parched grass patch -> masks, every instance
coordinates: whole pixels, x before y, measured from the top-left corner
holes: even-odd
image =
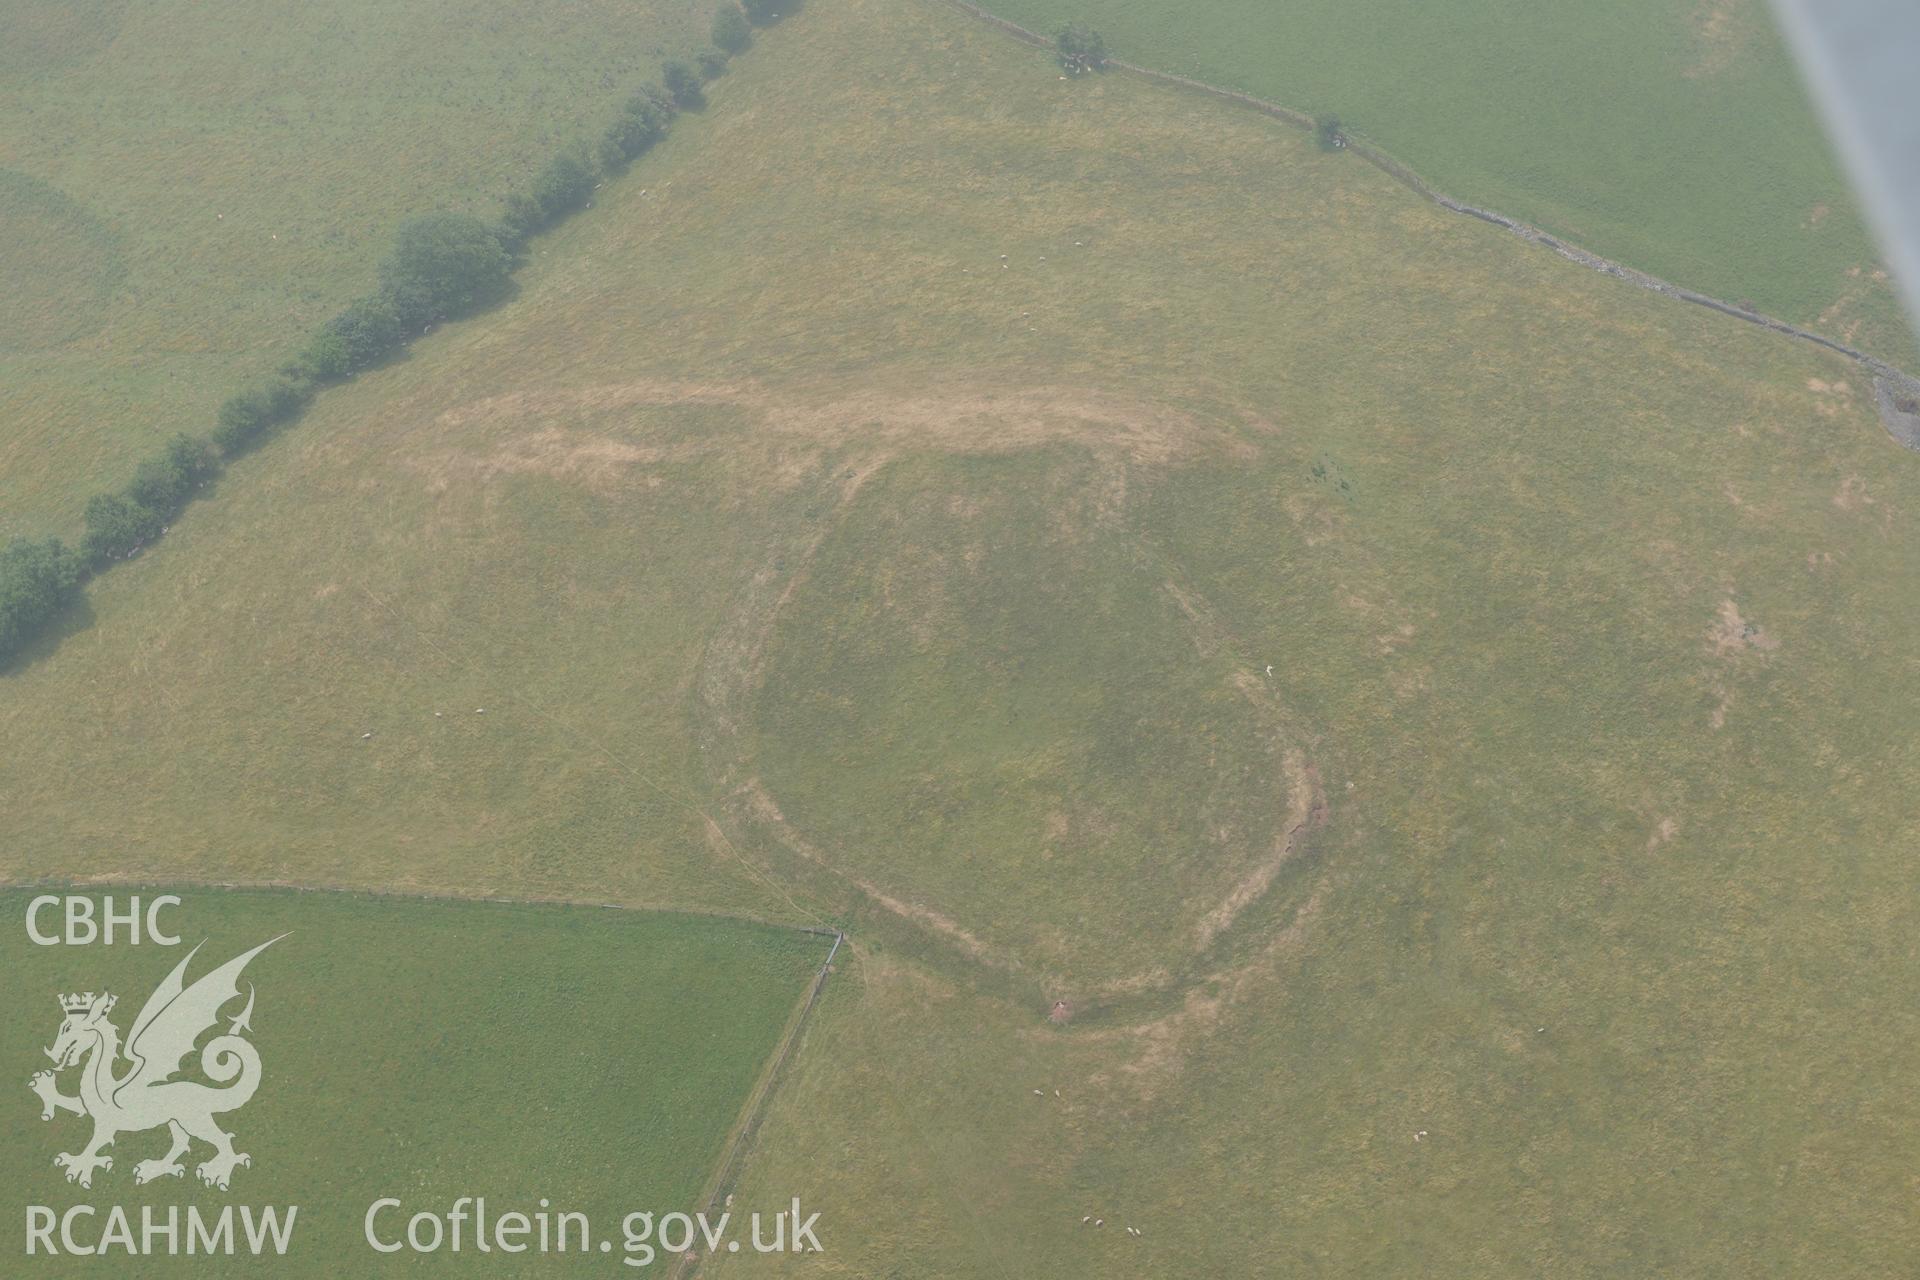
[[[380,1219],[395,1237],[417,1209],[444,1213],[457,1197],[486,1195],[491,1213],[568,1209],[586,1213],[596,1242],[620,1239],[620,1219],[632,1209],[692,1210],[831,939],[789,929],[721,918],[576,907],[364,897],[338,894],[174,888],[184,901],[161,916],[183,945],[32,946],[22,925],[33,890],[0,892],[0,945],[10,982],[0,1013],[12,1099],[0,1112],[0,1187],[18,1260],[22,1206],[126,1205],[138,1232],[141,1206],[299,1206],[292,1246],[274,1269],[295,1276],[379,1275],[476,1260],[474,1252],[433,1257],[378,1255],[362,1242],[362,1220],[371,1202],[391,1195],[407,1206]],[[111,990],[120,1000],[112,1018],[124,1036],[145,999],[194,943],[206,942],[188,970],[188,982],[251,947],[285,933],[249,965],[222,1032],[253,986],[252,1041],[261,1057],[261,1084],[249,1104],[219,1118],[252,1163],[236,1170],[228,1192],[201,1186],[192,1169],[211,1149],[196,1145],[184,1176],[134,1185],[135,1162],[165,1154],[165,1130],[122,1133],[89,1190],[68,1184],[51,1157],[83,1145],[91,1124],[63,1111],[47,1122],[26,1086],[61,1023],[60,993]],[[113,1260],[144,1276],[205,1274],[205,1258],[138,1258]],[[598,1252],[540,1259],[542,1274],[575,1274],[620,1265]],[[102,1260],[35,1257],[35,1275],[95,1274]],[[73,1093],[82,1067],[60,1074],[62,1092]],[[117,903],[163,891],[113,889]],[[56,908],[40,922],[58,932]]]

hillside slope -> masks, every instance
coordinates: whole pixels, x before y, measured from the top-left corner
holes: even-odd
[[[1520,0],[1478,0],[1437,6],[1412,0],[1303,0],[1285,5],[1229,0],[1198,6],[1159,0],[989,0],[983,7],[1048,35],[1074,19],[1098,26],[1118,57],[1315,113],[1332,113],[1454,196],[1535,224],[1605,256],[1732,302],[1745,303],[1912,367],[1920,350],[1764,0],[1636,0],[1599,7]]]
[[[1919,1245],[1902,1147],[1913,1027],[1913,751],[1916,459],[1887,440],[1852,369],[1834,356],[1613,282],[1419,202],[1375,171],[1251,114],[1119,78],[1062,82],[1046,59],[944,9],[904,0],[814,0],[718,82],[711,105],[547,242],[513,300],[321,400],[296,432],[245,461],[152,552],[97,584],[87,625],[8,680],[0,711],[1,867],[579,896],[845,922],[854,939],[750,1162],[746,1194],[821,1208],[825,1274],[876,1275],[1345,1274],[1876,1274]]]
[[[398,221],[437,204],[492,214],[501,195],[612,112],[621,97],[655,73],[662,54],[704,44],[711,7],[705,0],[590,0],[535,9],[509,3],[223,0],[186,6],[143,0],[0,0],[0,382],[0,539],[72,532],[87,496],[119,487],[159,442],[180,431],[205,435],[221,400],[290,356],[342,303],[366,291]]]

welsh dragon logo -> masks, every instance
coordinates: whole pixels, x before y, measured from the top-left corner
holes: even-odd
[[[235,1167],[251,1164],[251,1156],[233,1149],[232,1138],[213,1117],[237,1110],[253,1098],[261,1077],[260,1055],[243,1034],[249,1031],[255,996],[249,983],[245,1008],[199,1050],[200,1070],[220,1087],[174,1078],[202,1035],[217,1025],[221,1008],[239,996],[239,977],[249,961],[281,938],[273,938],[186,985],[183,977],[199,946],[190,951],[146,1001],[132,1025],[123,1050],[118,1028],[109,1020],[117,998],[105,992],[61,996],[64,1018],[53,1046],[45,1051],[55,1068],[36,1073],[28,1083],[43,1103],[42,1120],[50,1120],[58,1110],[93,1118],[93,1136],[82,1150],[53,1157],[69,1181],[90,1188],[95,1170],[112,1170],[113,1159],[102,1153],[120,1134],[167,1126],[171,1147],[161,1158],[141,1160],[133,1167],[136,1184],[185,1173],[181,1160],[196,1139],[214,1147],[214,1154],[195,1169],[202,1182],[226,1191]],[[59,1093],[55,1073],[80,1066],[78,1096]],[[116,1075],[122,1056],[132,1065]]]

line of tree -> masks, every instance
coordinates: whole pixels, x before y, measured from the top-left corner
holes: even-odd
[[[70,548],[58,539],[14,538],[0,553],[0,667],[14,659],[76,601],[90,576],[133,556],[165,533],[171,521],[234,459],[299,418],[320,390],[387,361],[434,324],[472,313],[503,295],[528,240],[586,205],[601,180],[617,175],[664,136],[676,113],[704,106],[704,84],[724,72],[728,58],[752,44],[752,27],[776,21],[792,0],[726,0],[713,19],[712,44],[691,62],[672,60],[662,66],[661,79],[634,92],[594,143],[571,146],[550,158],[525,189],[507,195],[497,221],[446,211],[411,217],[399,225],[390,251],[378,266],[378,286],[324,323],[299,353],[267,379],[224,400],[206,437],[178,434],[138,466],[126,487],[88,500],[80,546]]]

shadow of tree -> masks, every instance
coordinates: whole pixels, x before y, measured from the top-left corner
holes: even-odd
[[[95,624],[96,616],[83,588],[76,590],[74,598],[46,628],[7,659],[0,661],[0,681],[15,676],[51,656],[68,637],[90,629]]]

